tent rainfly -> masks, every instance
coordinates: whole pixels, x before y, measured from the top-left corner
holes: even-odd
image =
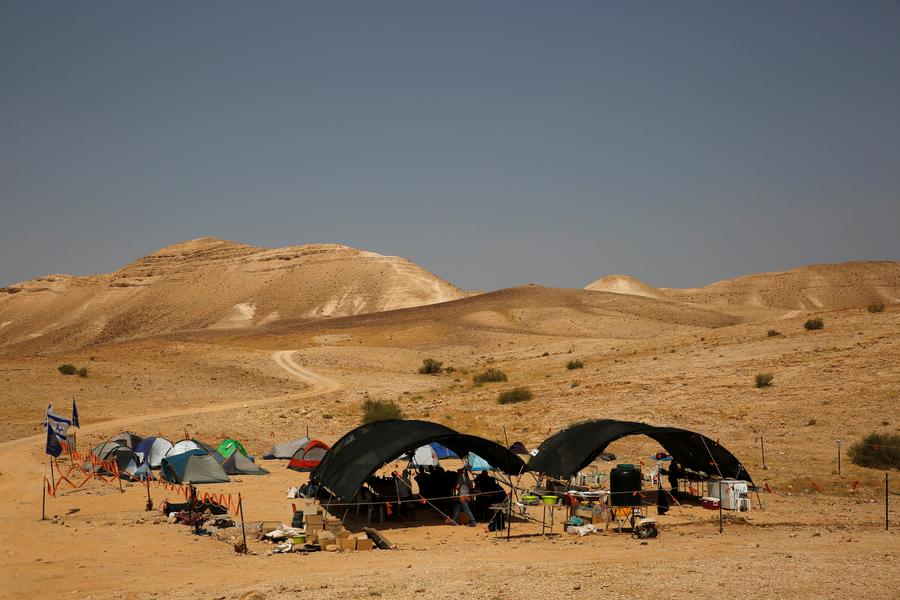
[[[311,440],[302,448],[297,451],[288,464],[288,468],[294,470],[304,472],[310,471],[314,469],[318,466],[329,450],[329,446],[320,440]]]
[[[230,453],[232,454],[221,463],[222,468],[227,475],[268,475],[268,471],[258,465],[248,457],[238,451]]]
[[[139,435],[132,432],[123,432],[109,439],[112,441],[134,450],[139,445],[143,438]]]
[[[148,464],[150,468],[155,469],[160,467],[162,459],[173,445],[170,441],[163,437],[149,437],[143,439],[135,449],[135,453],[140,457],[143,462]]]
[[[443,459],[447,458],[451,459],[455,458],[459,458],[457,454],[448,448],[437,442],[432,442],[430,445],[435,452],[436,457],[439,459]]]
[[[222,441],[215,450],[225,459],[229,458],[235,451],[242,453],[245,457],[249,456],[245,448],[242,443],[232,438],[229,438]]]
[[[494,470],[490,464],[482,458],[473,452],[472,452],[467,455],[466,461],[468,468],[472,471],[487,471]]]
[[[303,436],[303,437],[290,441],[280,445],[276,445],[270,448],[270,450],[263,455],[263,459],[275,459],[290,460],[298,450],[306,446],[306,444],[310,442],[310,438]]]
[[[230,482],[229,478],[220,465],[211,455],[201,449],[193,449],[186,452],[172,456],[167,456],[162,460],[161,475],[166,480],[173,483],[184,483],[197,484]]]
[[[439,465],[439,460],[435,451],[430,444],[426,444],[417,448],[416,448],[414,452],[407,455],[409,457],[410,465],[415,467],[434,466]]]
[[[659,443],[682,467],[702,476],[716,476],[752,481],[749,474],[739,460],[730,452],[714,440],[692,431],[671,427],[659,427],[642,423],[603,419],[582,422],[569,426],[547,439],[539,446],[537,455],[529,461],[529,471],[567,480],[602,454],[610,443],[623,437],[634,435],[644,435]]]

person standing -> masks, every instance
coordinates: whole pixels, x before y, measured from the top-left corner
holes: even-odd
[[[466,469],[462,468],[457,470],[457,478],[453,493],[458,496],[458,502],[455,507],[451,520],[452,523],[458,524],[457,518],[459,517],[461,511],[464,511],[468,517],[470,527],[476,526],[476,521],[469,505],[469,498],[472,488],[472,484]]]

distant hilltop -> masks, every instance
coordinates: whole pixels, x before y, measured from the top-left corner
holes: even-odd
[[[0,346],[16,345],[44,352],[133,337],[187,329],[214,328],[241,328],[287,319],[318,318],[353,315],[438,303],[466,296],[463,291],[404,258],[388,256],[335,244],[313,244],[273,249],[260,248],[216,238],[205,237],[170,245],[127,265],[114,273],[90,276],[50,275],[0,289]]]
[[[817,264],[783,271],[746,275],[721,281],[699,288],[686,289],[670,288],[656,288],[628,275],[612,275],[603,277],[589,284],[585,289],[702,304],[725,305],[738,305],[796,310],[829,310],[862,307],[875,303],[900,303],[900,261],[856,261],[837,264]]]

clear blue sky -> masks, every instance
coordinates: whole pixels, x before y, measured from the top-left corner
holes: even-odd
[[[329,241],[407,257],[466,289],[494,289],[527,282],[579,287],[604,274],[626,272],[661,286],[693,286],[743,273],[854,259],[900,259],[900,1],[649,2],[56,2],[4,0],[0,13],[0,285],[54,272],[105,272],[172,242],[209,234],[265,247]]]

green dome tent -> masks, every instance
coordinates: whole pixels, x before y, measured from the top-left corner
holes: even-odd
[[[249,456],[242,443],[232,438],[229,438],[222,441],[217,448],[217,452],[225,459],[229,458],[235,451],[238,451],[245,456]]]

